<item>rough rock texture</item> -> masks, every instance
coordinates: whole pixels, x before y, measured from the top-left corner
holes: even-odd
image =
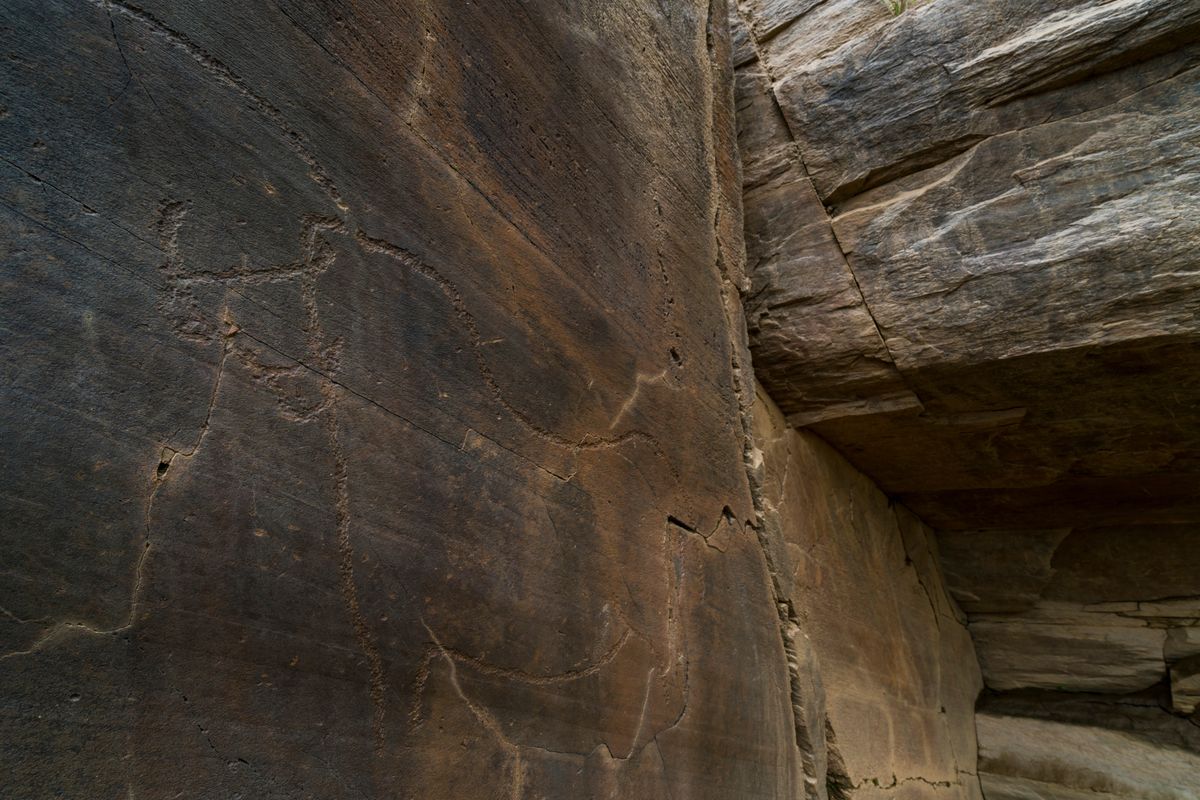
[[[1193,711],[1200,619],[1200,143],[1200,2],[1163,0],[1032,0],[1003,3],[931,0],[891,15],[885,3],[863,0],[739,0],[734,39],[749,279],[746,309],[757,376],[791,424],[817,434],[939,534],[949,586],[967,614],[987,685],[994,690],[1066,690],[1120,699],[1154,688],[1164,699],[1153,724],[1171,725]],[[1071,748],[1105,723],[1103,710],[1057,742],[1051,723],[1003,723],[991,758],[1029,766],[994,774],[1040,781],[1056,771],[1101,771],[1117,744],[1105,733],[1074,762]],[[989,797],[1196,796],[1193,761],[1163,762],[1162,780],[1124,795],[1160,762],[1131,753],[1113,760],[1111,781],[1063,778],[1060,795],[1032,786],[993,788]],[[1047,772],[1033,766],[1040,742],[1047,742]]]
[[[808,796],[866,799],[900,797],[981,798],[975,768],[974,702],[983,685],[965,619],[943,584],[933,533],[902,506],[894,505],[864,476],[811,433],[790,429],[770,399],[760,392],[755,418],[758,445],[762,449],[761,492],[767,550],[783,605],[792,622],[788,648],[792,666],[797,719],[807,723],[796,731],[807,761],[824,769],[828,792]]]
[[[771,391],[782,391],[788,402],[788,421],[797,427],[824,419],[918,406],[913,394],[906,388],[867,309],[820,202],[808,178],[769,89],[765,73],[756,61],[737,69],[739,147],[743,154],[743,182],[748,268],[753,280],[747,303],[756,370]],[[806,309],[804,314],[792,313],[797,306]]]
[[[1200,272],[1195,251],[1200,201],[1200,3],[1163,0],[1083,0],[983,5],[962,0],[928,1],[893,18],[879,2],[740,0],[747,27],[737,79],[746,170],[747,239],[754,291],[746,304],[759,377],[795,424],[808,424],[931,525],[940,528],[1043,528],[1200,522]],[[828,346],[809,334],[826,331]]]
[[[1131,736],[1090,727],[1019,718],[997,717],[984,713],[978,719],[981,753],[981,779],[988,800],[1076,800],[1080,798],[1146,798],[1150,800],[1192,800],[1197,797],[1196,776],[1200,770],[1200,755],[1141,742]]]
[[[1193,800],[1200,796],[1200,717],[1183,718],[1196,712],[1195,664],[1200,655],[1200,597],[1195,595],[1200,563],[1193,532],[1178,526],[1081,530],[940,532],[937,537],[950,591],[968,613],[969,625],[988,689],[1003,691],[986,697],[978,717],[981,779],[988,800],[1079,799],[1089,796]]]
[[[1171,665],[1170,674],[1170,688],[1173,708],[1181,713],[1188,714],[1194,713],[1200,703],[1200,653],[1179,660]]]
[[[1166,700],[1155,692],[1119,697],[1097,695],[1025,692],[984,697],[978,716],[980,778],[987,800],[1101,800],[1123,798],[1134,800],[1194,800],[1200,796],[1200,727],[1173,716],[1160,705]]]
[[[1039,688],[1122,693],[1141,690],[1164,682],[1173,664],[1200,653],[1200,595],[1196,595],[1200,558],[1194,531],[1183,526],[1043,531],[942,531],[937,537],[950,591],[968,614],[986,682],[993,689]]]
[[[0,625],[0,795],[17,798],[664,797],[795,797],[800,779],[785,654],[754,518],[744,462],[749,381],[738,295],[742,249],[726,11],[722,3],[429,2],[5,0],[0,128],[4,274]]]
[[[1165,630],[1148,626],[1146,621],[1126,616],[1124,612],[1057,604],[1047,604],[1027,613],[1016,615],[973,615],[970,626],[989,687],[1000,690],[1026,687],[1091,691],[1129,692],[1147,688],[1161,681],[1165,672],[1164,656]]]

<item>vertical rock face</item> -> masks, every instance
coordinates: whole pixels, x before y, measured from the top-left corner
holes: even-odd
[[[876,0],[740,0],[598,3],[365,0],[0,0],[0,199],[4,370],[0,514],[0,796],[26,798],[794,798],[836,800],[1125,797],[1194,800],[1200,687],[1200,489],[1200,214],[1200,3],[1145,0],[914,3],[897,16]]]
[[[1091,795],[1188,800],[1196,797],[1196,775],[1200,765],[1200,729],[1194,719],[1196,691],[1195,665],[1200,656],[1200,602],[1194,594],[1199,566],[1192,532],[1173,526],[1122,529],[941,532],[938,537],[950,589],[965,609],[989,692],[982,704],[979,719],[980,774],[988,800],[1034,796],[1073,798]]]
[[[944,587],[932,531],[901,506],[894,506],[870,481],[813,434],[790,429],[770,399],[760,393],[756,415],[758,443],[764,453],[761,480],[767,550],[781,599],[793,615],[788,642],[799,743],[818,785],[806,796],[870,798],[917,797],[977,799],[981,797],[975,766],[974,703],[983,683],[963,615]]]
[[[753,513],[743,461],[750,401],[739,302],[741,231],[725,7],[718,3],[371,3],[9,0],[3,4],[2,211],[4,223],[4,439],[0,592],[0,793],[7,797],[795,797],[801,789],[785,656]]]
[[[967,614],[986,684],[993,692],[1021,694],[1021,709],[998,710],[980,729],[987,797],[1196,797],[1195,739],[1172,736],[1195,722],[1200,579],[1200,265],[1195,246],[1200,228],[1200,3],[1163,0],[1082,0],[981,3],[964,0],[894,3],[860,0],[739,0],[735,63],[750,283],[746,309],[757,374],[790,423],[819,435],[939,534],[950,589]],[[1158,732],[1123,749],[1122,707],[1138,705],[1138,732]],[[1063,719],[1060,692],[1092,698]],[[1189,758],[1154,751],[1181,747]]]

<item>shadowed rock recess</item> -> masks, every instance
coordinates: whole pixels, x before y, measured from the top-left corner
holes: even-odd
[[[1200,26],[1200,1],[558,0],[0,0],[0,364],[0,799],[375,799],[1200,800]]]

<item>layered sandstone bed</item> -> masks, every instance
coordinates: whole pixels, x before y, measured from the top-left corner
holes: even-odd
[[[961,529],[1193,524],[1200,518],[1200,329],[1200,279],[1192,246],[1198,233],[1200,102],[1200,4],[1155,0],[1077,0],[1067,3],[1025,3],[1019,8],[946,0],[919,4],[894,18],[878,3],[837,0],[821,3],[742,0],[743,33],[736,60],[751,291],[747,305],[756,369],[768,391],[795,425],[810,426],[936,528]]]

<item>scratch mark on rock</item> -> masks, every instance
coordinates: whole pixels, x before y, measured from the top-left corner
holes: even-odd
[[[422,619],[422,623],[433,642],[436,649],[446,661],[449,667],[449,681],[460,698],[484,728],[491,733],[503,749],[507,751],[510,757],[511,781],[511,799],[518,800],[524,795],[525,768],[519,747],[505,736],[499,723],[491,713],[470,699],[459,683],[455,658],[442,645],[436,635]]]
[[[355,238],[365,250],[390,257],[434,283],[452,305],[456,315],[471,339],[477,370],[494,399],[515,419],[538,438],[574,452],[612,448],[633,441],[640,441],[648,444],[654,451],[674,472],[677,468],[666,456],[656,438],[642,431],[629,431],[616,436],[586,435],[579,440],[575,440],[541,426],[526,413],[511,403],[498,383],[489,363],[483,355],[484,340],[474,317],[457,287],[438,271],[409,251],[386,240],[370,236],[360,229],[355,232]]]
[[[152,476],[143,514],[143,546],[135,564],[133,583],[130,594],[129,611],[124,621],[115,626],[103,628],[79,621],[59,621],[25,649],[0,655],[1,661],[38,652],[62,636],[74,632],[96,636],[116,635],[130,630],[137,620],[144,592],[145,566],[153,548],[152,528],[154,504],[160,490],[170,476],[169,470],[177,458],[190,459],[198,453],[209,431],[213,411],[217,403],[228,356],[231,351],[230,343],[233,333],[231,329],[226,334],[221,358],[216,367],[205,416],[194,442],[185,450],[177,450],[167,447],[161,453],[158,464]]]
[[[654,375],[638,374],[635,379],[633,391],[621,406],[609,426],[609,430],[613,430],[633,407],[639,397],[642,386],[660,383],[668,376],[669,368],[665,368]]]
[[[614,660],[634,633],[633,629],[626,629],[613,645],[588,666],[547,675],[539,675],[523,670],[497,666],[477,657],[446,646],[435,635],[426,622],[422,619],[422,626],[428,631],[436,646],[428,649],[423,656],[414,684],[413,700],[409,716],[414,727],[422,722],[421,706],[423,690],[428,677],[430,663],[437,657],[446,657],[468,666],[481,674],[500,678],[527,685],[543,686],[563,684],[594,675]]]
[[[333,221],[313,220],[307,227],[303,261],[307,269],[301,284],[302,300],[306,313],[306,328],[309,357],[320,366],[323,378],[320,389],[323,402],[320,413],[334,463],[335,540],[339,559],[338,576],[343,601],[359,647],[367,661],[369,672],[369,688],[373,711],[373,730],[376,753],[381,753],[385,743],[386,675],[382,654],[362,610],[354,568],[355,554],[351,535],[352,521],[350,502],[348,463],[341,440],[338,399],[339,390],[333,379],[340,368],[340,342],[329,343],[322,325],[317,297],[317,279],[333,263],[333,253],[320,237],[323,229],[336,229],[340,224]]]
[[[111,34],[119,55],[130,80],[136,82],[155,109],[157,113],[161,115],[161,110],[156,101],[138,75],[134,72],[129,63],[116,31],[115,22],[112,16],[111,9],[106,7],[106,13],[109,21]],[[129,82],[128,79],[118,96],[122,95]]]

